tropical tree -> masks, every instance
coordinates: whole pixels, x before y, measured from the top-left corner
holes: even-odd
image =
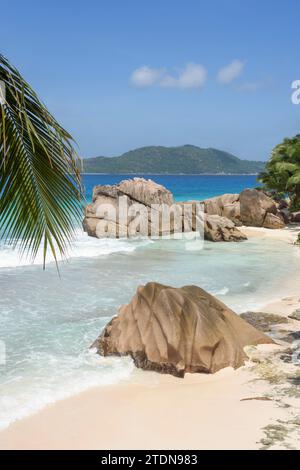
[[[73,140],[69,133],[58,123],[15,67],[10,64],[7,59],[0,54],[0,239],[5,239],[7,243],[19,246],[22,254],[27,254],[34,259],[41,245],[43,250],[44,267],[48,248],[49,247],[56,261],[58,252],[64,257],[75,230],[76,225],[81,216],[81,208],[82,192],[80,179],[79,160],[73,146]]]
[[[263,183],[266,189],[274,191],[280,195],[284,195],[287,194],[291,200],[291,209],[296,210],[300,208],[300,135],[297,135],[292,138],[287,138],[273,149],[270,159],[266,166],[266,171],[259,175],[259,180]]]

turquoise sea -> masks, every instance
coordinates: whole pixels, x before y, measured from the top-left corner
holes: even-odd
[[[163,185],[171,191],[177,201],[196,199],[204,199],[219,195],[226,193],[238,193],[247,187],[252,188],[258,186],[255,175],[233,175],[229,176],[225,175],[133,175],[93,175],[83,175],[83,182],[85,187],[87,200],[91,199],[93,187],[98,184],[115,184],[122,180],[135,177],[136,176],[154,180],[158,183]]]
[[[269,300],[286,294],[286,281],[300,269],[300,251],[284,242],[252,239],[242,243],[215,243],[205,242],[203,249],[196,252],[186,251],[184,241],[176,240],[146,241],[102,240],[90,238],[78,228],[78,235],[70,251],[68,261],[60,263],[60,278],[53,262],[49,261],[44,272],[41,268],[42,256],[38,257],[33,265],[26,259],[20,260],[17,252],[2,243],[0,252],[0,427],[6,427],[13,421],[29,414],[52,402],[96,385],[103,386],[121,381],[155,380],[155,374],[145,373],[135,369],[129,358],[101,358],[88,348],[98,335],[102,328],[117,311],[118,306],[130,300],[138,285],[152,280],[177,286],[194,283],[202,287],[218,297],[239,313],[246,310],[257,308]],[[257,184],[254,176],[151,176],[147,177],[165,185],[173,192],[177,200],[203,198],[229,192],[237,192],[246,187],[253,187]],[[127,175],[84,175],[84,181],[89,201],[94,184],[108,184],[124,179]]]

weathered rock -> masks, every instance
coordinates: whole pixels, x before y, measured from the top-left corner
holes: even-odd
[[[146,180],[142,178],[135,178],[132,180],[124,180],[118,184],[118,189],[121,193],[126,195],[133,200],[138,202],[147,206],[151,206],[151,204],[163,204],[172,205],[174,201],[172,193],[163,186],[151,180]]]
[[[202,230],[205,239],[213,241],[240,241],[248,238],[236,228],[234,222],[223,216],[218,215],[204,214],[204,204],[197,201],[190,201],[175,204],[171,193],[165,188],[150,180],[145,180],[141,178],[135,178],[131,180],[125,180],[118,184],[110,186],[104,185],[95,187],[93,193],[93,202],[86,206],[83,226],[88,235],[100,238],[112,238],[127,237],[143,235],[148,236],[153,235],[153,217],[156,217],[156,235],[160,236],[164,235],[191,231]],[[215,210],[222,213],[230,212],[233,218],[238,217],[237,200],[238,195],[228,195],[211,199],[207,206],[211,212]],[[163,208],[167,208],[170,212],[169,223],[161,217]],[[139,211],[137,215],[130,210],[138,207]],[[154,205],[160,206],[156,209]],[[126,213],[126,217],[121,216]]]
[[[275,325],[288,323],[288,320],[284,317],[279,315],[262,312],[245,312],[240,315],[241,319],[242,318],[250,324],[257,329],[262,331],[267,332],[271,331],[273,326]]]
[[[207,199],[203,201],[204,208],[204,212],[210,215],[218,215],[227,218],[231,220],[237,225],[241,225],[240,216],[240,211],[239,194],[225,194],[223,195]]]
[[[275,215],[271,213],[266,213],[265,220],[264,218],[263,226],[264,228],[275,229],[280,229],[285,227],[284,219],[279,212],[278,215]]]
[[[292,223],[300,223],[300,212],[294,212],[290,213],[290,219]]]
[[[273,199],[272,199],[261,191],[254,189],[247,189],[241,192],[239,200],[240,200],[240,210],[241,220],[244,225],[251,226],[271,228],[280,228],[284,226],[284,223],[280,217],[276,204]]]
[[[187,286],[180,288],[175,288],[152,282],[138,288],[135,295],[129,304],[121,307],[117,316],[109,322],[102,333],[92,346],[103,356],[124,355],[130,355],[133,359],[136,366],[148,370],[171,374],[182,378],[186,372],[198,372],[213,373],[222,368],[229,366],[236,368],[240,367],[247,358],[243,348],[247,345],[254,345],[264,343],[273,343],[271,339],[251,326],[218,300],[197,286]]]
[[[215,241],[213,242],[224,241],[228,242],[231,241],[243,241],[247,239],[247,236],[238,229],[232,221],[227,218],[216,215],[211,215],[205,214],[204,219],[204,237],[206,240]]]
[[[247,189],[241,192],[240,198],[241,219],[244,225],[262,227],[267,213],[269,212],[275,214],[276,214],[277,210],[275,202],[269,197],[262,192],[255,189]]]
[[[212,198],[203,201],[205,213],[209,215],[217,215],[225,217],[233,222],[237,226],[245,225],[262,227],[275,229],[284,227],[289,220],[286,201],[275,201],[265,192],[253,189],[248,189],[239,194],[226,194]]]
[[[204,205],[205,201],[200,203],[197,201],[189,201],[180,203],[183,208],[183,213],[186,214],[184,207],[187,204],[192,207],[190,220],[188,217],[185,221],[192,231],[201,230],[205,239],[211,241],[217,242],[224,241],[228,242],[235,241],[242,241],[247,239],[247,236],[241,232],[231,220],[225,217],[215,214],[211,215],[208,213],[204,213]]]
[[[94,187],[93,192],[93,202],[95,202],[99,196],[104,196],[116,199],[122,195],[126,195],[135,202],[139,202],[147,206],[154,204],[165,204],[170,205],[174,203],[173,197],[171,192],[163,186],[149,179],[140,178],[134,177],[136,178],[121,181],[120,183],[113,185],[99,185]]]
[[[156,183],[151,180],[146,180],[142,178],[134,178],[130,180],[125,180],[115,185],[99,185],[94,188],[93,193],[93,202],[86,206],[83,227],[88,235],[100,238],[105,237],[115,238],[139,235],[139,233],[148,236],[151,230],[151,205],[171,206],[173,203],[173,198],[172,193],[163,186]],[[181,219],[176,226],[176,217],[171,222],[171,232],[177,230],[181,230],[182,224]],[[163,235],[164,231],[161,224],[158,223],[158,235]],[[138,209],[138,212],[131,211],[132,208]]]
[[[236,227],[242,224],[275,229],[284,227],[289,217],[283,212],[287,209],[278,210],[278,204],[262,191],[245,189],[241,194],[227,194],[202,201],[188,201],[181,203],[174,203],[172,194],[163,186],[152,181],[141,178],[135,178],[130,180],[125,180],[115,185],[102,185],[94,187],[93,196],[93,202],[86,206],[83,226],[88,235],[100,238],[109,237],[113,238],[141,236],[161,236],[176,233],[199,230],[199,217],[197,217],[199,206],[201,214],[200,218],[205,239],[212,241],[240,241],[248,238]],[[188,204],[192,209],[187,215],[185,209]],[[165,209],[170,212],[166,219]]]
[[[295,311],[288,315],[289,318],[300,321],[300,309],[296,309]]]

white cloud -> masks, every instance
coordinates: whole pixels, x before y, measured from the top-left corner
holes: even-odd
[[[161,80],[160,85],[164,87],[173,87],[186,89],[199,88],[203,87],[207,77],[207,71],[202,65],[193,63],[188,63],[183,70],[182,70],[175,76],[167,74],[163,76]]]
[[[131,83],[135,86],[140,88],[145,87],[149,87],[154,85],[162,87],[189,89],[202,88],[207,78],[207,70],[200,64],[188,63],[183,69],[177,72],[177,74],[173,75],[169,73],[164,69],[159,69],[143,66],[134,70],[131,76]]]
[[[163,74],[163,70],[161,69],[157,69],[146,66],[141,67],[134,70],[131,76],[131,82],[134,86],[142,88],[147,87],[154,85]]]
[[[245,65],[245,63],[237,59],[236,59],[226,66],[220,69],[217,76],[217,80],[221,83],[224,84],[228,84],[241,75]]]

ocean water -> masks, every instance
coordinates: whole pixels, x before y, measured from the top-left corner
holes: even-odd
[[[33,266],[26,259],[20,260],[17,253],[8,246],[0,244],[0,429],[52,402],[96,385],[104,386],[122,381],[155,380],[155,376],[135,369],[130,358],[101,358],[88,348],[121,304],[129,302],[139,284],[156,281],[177,286],[196,284],[209,291],[239,313],[251,309],[258,308],[267,301],[286,294],[286,281],[300,270],[300,249],[282,242],[252,239],[242,243],[215,243],[205,242],[202,251],[187,251],[184,240],[135,241],[113,240],[99,240],[89,237],[79,229],[68,260],[60,263],[60,278],[53,262],[48,263],[45,271],[42,270],[42,257],[38,256]],[[164,184],[174,191],[176,199],[202,198],[226,192],[234,192],[256,184],[254,177],[153,177],[155,180]],[[111,183],[125,176],[84,176],[89,199],[93,185],[97,183]]]
[[[83,183],[85,187],[87,200],[91,200],[93,187],[98,184],[115,184],[125,179],[132,178],[136,176],[154,180],[158,183],[163,185],[171,191],[177,201],[196,199],[200,200],[227,193],[239,193],[244,189],[259,186],[255,175],[166,175],[129,175],[125,174],[121,175],[95,175],[83,175]]]

